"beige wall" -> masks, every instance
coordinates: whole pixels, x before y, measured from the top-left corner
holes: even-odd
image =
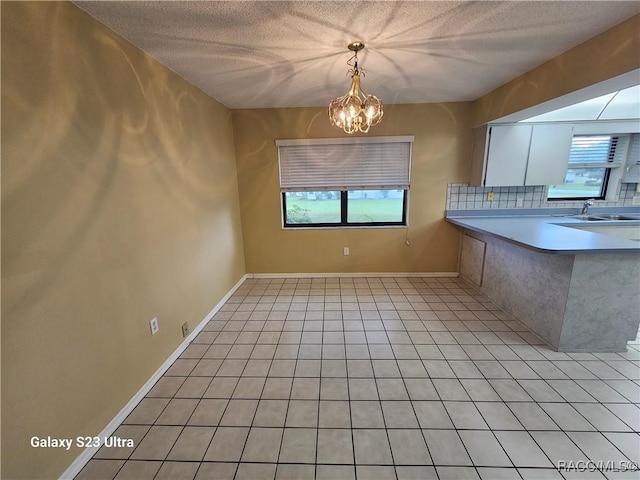
[[[634,70],[640,68],[640,14],[590,39],[507,83],[473,102],[472,125],[477,126],[510,114],[598,83]]]
[[[348,136],[329,124],[326,108],[312,108],[233,110],[233,119],[246,265],[249,273],[315,272],[457,272],[459,236],[457,230],[443,219],[447,182],[465,181],[468,177],[471,136],[469,103],[447,103],[443,104],[386,105],[384,120],[370,131],[369,135],[415,135],[412,164],[409,210],[409,230],[402,228],[364,229],[282,230],[276,139],[337,137]],[[343,246],[350,246],[350,256],[343,256]],[[410,246],[404,245],[408,233]]]
[[[245,273],[230,111],[126,43],[70,3],[2,3],[2,478],[57,478],[81,451],[30,448],[30,436],[70,437],[98,434],[182,341],[180,325],[187,320],[193,329]],[[157,315],[161,332],[151,338],[148,321]]]

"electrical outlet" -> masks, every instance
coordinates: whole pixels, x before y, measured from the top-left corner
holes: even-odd
[[[349,247],[344,247],[343,250],[343,255],[345,256],[349,256],[350,254],[350,252]]]
[[[182,326],[182,332],[183,338],[186,338],[189,334],[189,326],[187,322],[185,322]]]
[[[524,199],[522,198],[517,198],[516,201],[516,207],[523,207],[524,203]]]
[[[487,193],[487,201],[492,202],[494,199],[494,192],[491,191]]]
[[[155,317],[148,323],[150,324],[151,334],[154,335],[159,331],[159,326],[157,317]]]
[[[636,206],[640,206],[640,196],[634,196],[632,199],[632,205]]]

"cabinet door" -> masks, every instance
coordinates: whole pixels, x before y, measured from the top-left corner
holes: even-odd
[[[520,186],[524,185],[532,126],[528,125],[497,125],[491,127],[484,185],[489,186]]]
[[[574,126],[566,124],[551,124],[549,125],[534,125],[532,134],[525,180],[525,185],[558,185],[564,183],[567,170]]]

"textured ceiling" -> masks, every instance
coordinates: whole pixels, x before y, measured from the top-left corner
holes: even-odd
[[[359,56],[359,62],[366,72],[362,87],[388,103],[419,103],[473,100],[551,58],[640,12],[640,2],[604,1],[484,1],[472,2],[450,1],[379,2],[371,1],[294,1],[288,2],[184,1],[75,1],[77,5],[162,63],[230,108],[260,108],[328,105],[331,98],[345,93],[349,85],[346,62],[352,56],[346,47],[349,42],[360,39],[367,46]]]

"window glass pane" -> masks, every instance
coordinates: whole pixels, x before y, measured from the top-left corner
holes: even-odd
[[[554,185],[549,187],[548,198],[552,199],[556,198],[577,198],[575,199],[602,198],[604,195],[604,190],[607,168],[578,168],[567,170],[567,174],[563,185]]]
[[[311,192],[305,191],[303,192],[285,192],[286,212],[286,223],[291,224],[330,223],[341,223],[341,212],[340,191],[325,191]]]
[[[347,222],[352,223],[391,222],[402,222],[403,218],[403,208],[404,190],[357,190],[353,191],[348,191],[348,215]]]

